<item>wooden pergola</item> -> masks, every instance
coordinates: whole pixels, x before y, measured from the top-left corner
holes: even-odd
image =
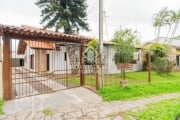
[[[38,41],[54,41],[65,42],[80,43],[81,45],[81,51],[80,62],[81,66],[80,75],[80,84],[83,85],[84,85],[85,81],[84,80],[84,59],[83,55],[84,47],[87,42],[91,40],[91,38],[83,36],[77,35],[72,35],[56,32],[49,30],[48,30],[26,26],[19,27],[15,26],[4,25],[0,24],[0,36],[2,36],[3,42],[3,82],[4,94],[4,98],[5,100],[9,100],[12,99],[12,92],[11,67],[10,45],[12,39],[22,39]]]

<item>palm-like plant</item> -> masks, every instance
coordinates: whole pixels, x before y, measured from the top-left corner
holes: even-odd
[[[169,15],[168,8],[166,7],[162,9],[161,9],[158,13],[153,16],[154,18],[153,25],[155,28],[155,38],[157,38],[156,41],[157,43],[159,41],[160,31],[161,33],[161,28],[162,26],[167,24],[167,20]]]
[[[180,10],[176,11],[171,10],[170,12],[171,18],[170,18],[172,22],[173,24],[174,22],[174,28],[171,34],[170,41],[169,39],[168,43],[171,44],[173,39],[174,39],[174,36],[178,28],[180,21]]]

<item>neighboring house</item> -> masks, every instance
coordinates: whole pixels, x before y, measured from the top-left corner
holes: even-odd
[[[58,46],[53,42],[40,42],[34,41],[20,40],[17,53],[19,55],[24,55],[24,68],[30,69],[31,70],[35,72],[53,72],[54,74],[58,73],[59,74],[71,73],[70,69],[71,69],[68,53],[66,52],[66,48],[63,46]],[[65,71],[68,70],[70,71]]]
[[[104,69],[104,74],[108,74],[119,73],[120,71],[117,67],[113,59],[114,59],[114,57],[115,51],[113,47],[114,43],[113,43],[109,41],[104,41],[103,44],[103,57],[104,55],[103,61],[104,67],[103,65]],[[136,57],[136,63],[131,66],[133,67],[127,70],[128,71],[138,71],[142,70],[142,51],[141,47],[134,47],[136,48],[136,52],[134,54]],[[93,72],[90,67],[91,62],[93,64],[95,63],[93,62],[92,62],[94,58],[92,54],[92,51],[91,51],[86,55],[87,57],[87,61],[84,63],[88,63],[86,65],[86,70],[89,70],[89,73],[92,73]]]
[[[173,39],[171,45],[172,46],[168,54],[169,60],[172,61],[176,62],[176,66],[179,67],[180,67],[180,39]],[[165,37],[160,37],[159,39],[159,43],[164,44],[166,44],[168,40],[167,41]],[[155,43],[155,40],[151,40],[153,41],[146,42],[144,45],[144,47],[148,47],[149,46],[153,43]]]
[[[113,47],[114,43],[106,41],[104,41],[104,49],[103,47],[104,51],[104,73],[106,74],[119,73],[120,71],[117,67],[113,59],[114,59],[114,57],[115,51]],[[136,57],[136,63],[133,64],[132,68],[131,68],[128,70],[126,71],[138,71],[142,70],[142,51],[141,47],[134,47],[136,48],[136,52],[134,54]]]

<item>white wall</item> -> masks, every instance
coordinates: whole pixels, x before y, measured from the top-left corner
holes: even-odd
[[[139,58],[136,62],[136,64],[133,64],[133,71],[138,71],[142,70],[143,65],[142,58],[142,51],[143,50],[139,49],[137,51],[139,55]]]
[[[113,46],[104,46],[104,62],[105,60],[104,64],[105,62],[104,67],[104,73],[107,74],[119,73],[121,71],[119,70],[118,70],[116,65],[113,59],[114,57],[115,52],[113,48],[111,47]]]
[[[18,56],[17,51],[12,51],[11,54],[11,58],[14,58],[19,59],[24,58],[24,55],[19,55]]]
[[[114,57],[115,52],[112,46],[104,46],[104,53],[105,59],[104,57],[105,61],[104,59],[105,63],[104,68],[104,73],[107,74],[119,73],[120,71],[117,67],[113,59]],[[129,71],[138,71],[142,70],[142,52],[140,48],[138,51],[137,51],[139,55],[139,59],[136,64],[133,64],[133,70],[126,70]]]
[[[61,47],[61,50],[59,51],[52,50],[48,50],[47,53],[49,54],[50,60],[50,72],[53,72],[55,74],[65,74],[67,71],[67,73],[71,73],[71,66],[68,53],[67,54],[66,49],[65,47]],[[63,60],[65,59],[64,53],[66,52],[67,56],[67,61]],[[68,71],[65,70],[68,69]]]
[[[25,68],[30,69],[30,55],[33,55],[34,54],[35,55],[35,50],[32,49],[27,46],[26,48],[25,55],[24,55],[24,66]],[[35,60],[34,60],[34,65],[35,65]],[[35,59],[35,56],[34,56],[34,59]],[[35,71],[35,69],[33,71]],[[32,70],[32,69],[31,69]]]

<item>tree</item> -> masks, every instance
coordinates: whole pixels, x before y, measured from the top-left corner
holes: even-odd
[[[77,33],[79,32],[80,28],[89,31],[89,27],[87,22],[86,24],[86,16],[87,18],[86,10],[87,6],[86,4],[86,0],[39,0],[35,3],[41,10],[41,18],[42,16],[41,24],[45,24],[44,28],[50,28],[55,27],[56,31],[57,31],[60,29],[64,29],[64,32],[68,34]]]
[[[127,66],[128,68],[129,62],[130,64],[133,60],[133,56],[135,51],[134,45],[135,47],[136,43],[139,43],[138,36],[138,32],[136,31],[131,30],[133,29],[123,29],[116,31],[113,37],[112,42],[114,42],[115,43],[114,48],[115,52],[114,57],[115,64],[121,69],[121,73],[123,73],[123,81],[125,81],[125,70]],[[123,87],[123,83],[121,80],[121,84]]]
[[[159,42],[159,39],[162,26],[168,26],[169,28],[169,29],[166,36],[164,43],[165,45],[166,41],[168,45],[171,45],[172,42],[175,37],[174,37],[176,32],[177,32],[178,27],[180,20],[180,10],[174,11],[176,10],[170,10],[166,7],[162,9],[152,17],[154,18],[153,21],[153,25],[155,28],[155,37],[156,42]],[[169,35],[170,33],[170,37]]]
[[[132,62],[133,58],[133,54],[135,50],[134,48],[135,44],[139,41],[137,37],[138,36],[138,32],[136,31],[134,31],[130,29],[123,29],[125,30],[121,29],[123,30],[116,31],[113,37],[112,42],[114,42],[115,43],[114,48],[116,52],[114,58],[116,64],[119,63],[127,63]]]
[[[89,27],[87,22],[86,24],[86,16],[87,18],[86,9],[87,7],[86,0],[37,0],[37,2],[35,3],[41,10],[41,15],[42,19],[41,20],[41,24],[44,24],[44,28],[51,28],[55,27],[56,31],[60,30],[58,29],[63,29],[66,34],[71,34],[78,33],[80,29],[80,28],[85,30],[89,31]],[[67,44],[66,47],[70,61],[71,66],[72,70],[72,74],[77,74],[79,71],[79,56],[80,58],[79,51],[79,46],[74,44]]]
[[[172,22],[173,24],[174,22],[174,28],[171,35],[169,42],[169,44],[171,44],[173,39],[174,39],[174,36],[178,28],[179,22],[180,24],[180,10],[175,11],[171,10],[170,12],[171,18],[170,18]]]
[[[168,9],[167,7],[166,7],[162,9],[152,17],[154,17],[153,25],[155,28],[155,34],[156,42],[160,41],[159,40],[160,33],[161,31],[161,27],[166,24],[167,24],[169,14]]]

